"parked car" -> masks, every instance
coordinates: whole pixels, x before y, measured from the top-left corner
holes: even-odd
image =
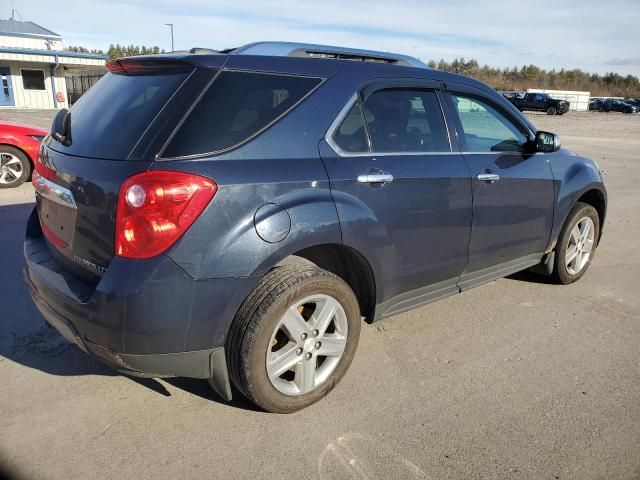
[[[612,111],[626,113],[635,113],[639,111],[637,107],[624,101],[619,100],[615,99],[602,99],[594,102],[590,103],[589,108],[591,110],[596,110],[602,112],[610,112]]]
[[[30,178],[33,164],[35,161],[41,141],[49,132],[40,128],[27,125],[23,125],[0,119],[0,188],[9,188],[16,187],[20,185]]]
[[[597,163],[561,148],[558,136],[539,130],[495,90],[470,78],[429,69],[416,59],[400,55],[323,46],[269,42],[253,44],[224,53],[182,54],[135,57],[108,62],[109,72],[68,111],[59,112],[37,162],[34,178],[38,204],[29,218],[24,247],[26,283],[32,299],[46,320],[70,341],[119,370],[141,376],[181,376],[206,379],[223,398],[231,399],[231,385],[260,407],[271,412],[294,412],[324,397],[344,376],[356,351],[362,319],[371,323],[524,269],[536,268],[563,284],[575,282],[587,272],[601,236],[607,197]]]
[[[549,115],[561,115],[569,111],[570,105],[568,101],[555,99],[544,93],[527,93],[522,97],[515,96],[506,98],[519,110],[522,111],[541,111],[545,112]]]
[[[591,99],[589,103],[589,110],[604,111],[603,104],[605,99]],[[602,109],[602,110],[599,109],[603,108]]]
[[[509,100],[514,99],[521,99],[523,98],[525,94],[522,92],[502,92],[503,96]]]

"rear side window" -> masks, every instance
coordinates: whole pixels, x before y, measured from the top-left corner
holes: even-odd
[[[317,86],[322,80],[318,78],[259,73],[226,71],[221,73],[202,97],[164,150],[163,157],[170,158],[218,152],[235,146],[253,137],[291,109]]]
[[[126,159],[133,148],[155,117],[173,94],[185,80],[189,73],[184,71],[177,73],[171,73],[136,75],[129,75],[122,73],[108,73],[86,92],[70,111],[72,143],[68,146],[52,141],[50,146],[56,150],[75,155],[107,159]]]

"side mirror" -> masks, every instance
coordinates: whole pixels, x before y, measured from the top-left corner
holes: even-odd
[[[66,146],[71,145],[71,140],[70,123],[71,117],[70,113],[68,109],[64,108],[59,111],[54,118],[52,125],[51,132],[51,136],[57,141],[61,143]]]
[[[536,151],[541,152],[550,153],[558,151],[561,147],[560,137],[557,135],[549,132],[541,131],[536,132]]]

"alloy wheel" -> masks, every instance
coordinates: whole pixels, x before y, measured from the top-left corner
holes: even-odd
[[[23,173],[23,168],[22,163],[19,158],[10,153],[2,152],[0,154],[0,184],[8,185],[19,181]]]
[[[578,221],[571,232],[565,255],[565,264],[569,274],[575,275],[584,269],[588,262],[594,245],[595,233],[595,227],[592,219],[585,216]]]
[[[268,377],[272,385],[280,392],[287,395],[301,395],[311,392],[328,378],[338,365],[343,355],[347,343],[348,327],[347,317],[344,308],[336,299],[328,295],[316,294],[304,298],[291,305],[280,319],[272,335],[266,354],[266,365]]]

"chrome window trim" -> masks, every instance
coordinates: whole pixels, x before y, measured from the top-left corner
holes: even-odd
[[[526,155],[530,156],[545,155],[545,152],[534,152],[530,153],[510,151],[489,151],[491,152],[481,151],[476,152],[474,151],[462,151],[458,153],[470,155],[485,155],[508,154]]]
[[[77,210],[77,206],[73,195],[71,191],[43,177],[36,171],[34,171],[32,177],[32,183],[37,194],[60,205]]]
[[[391,156],[430,156],[453,155],[458,155],[462,152],[453,151],[448,125],[439,98],[436,99],[440,105],[440,109],[447,134],[447,139],[449,146],[449,151],[437,152],[404,151],[392,152],[377,152],[373,151],[361,152],[349,152],[342,150],[333,139],[334,134],[359,97],[357,92],[350,97],[345,105],[331,124],[325,135],[325,140],[338,156],[343,157],[361,157],[374,156],[378,157]]]

